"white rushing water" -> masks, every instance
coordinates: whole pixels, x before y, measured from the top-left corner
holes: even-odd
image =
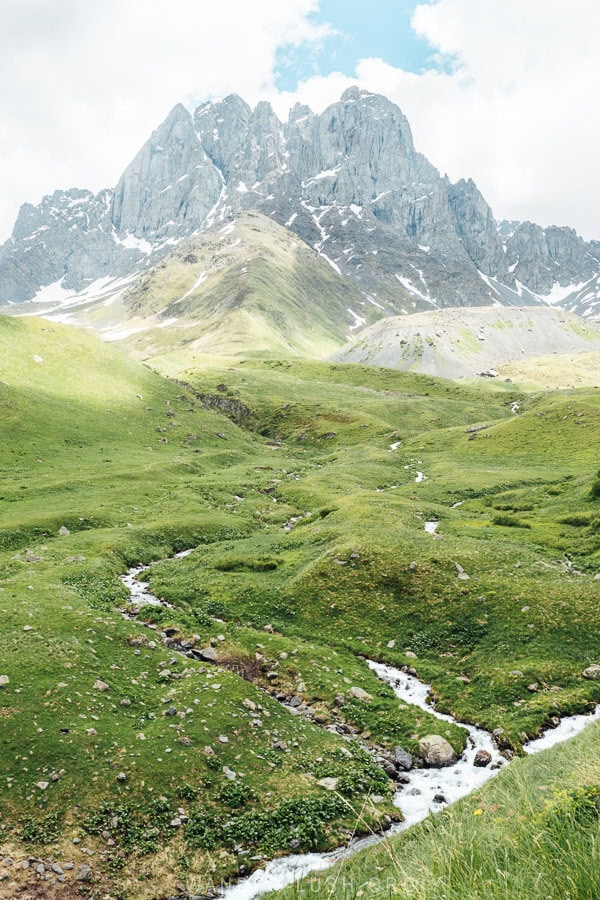
[[[439,521],[435,520],[431,520],[424,523],[424,529],[427,533],[433,535],[431,536],[440,537],[436,533],[439,526]]]
[[[120,576],[120,579],[130,592],[131,598],[131,604],[140,607],[149,605],[156,606],[167,606],[169,605],[160,600],[149,591],[149,583],[144,581],[139,580],[139,575],[150,569],[152,564],[130,568],[126,574]],[[175,554],[174,559],[184,558],[193,552],[193,548]]]
[[[367,660],[368,667],[382,680],[390,685],[400,700],[419,707],[444,722],[458,724],[468,732],[467,746],[461,757],[454,765],[442,769],[426,768],[409,770],[410,783],[394,795],[394,803],[403,813],[404,821],[393,826],[384,834],[356,840],[348,846],[329,853],[298,855],[270,861],[265,868],[254,872],[250,877],[226,889],[221,896],[226,900],[255,900],[270,891],[279,890],[314,872],[322,871],[366,848],[406,829],[424,819],[431,812],[435,813],[480,787],[508,763],[500,754],[490,734],[482,729],[456,722],[452,717],[438,712],[429,703],[430,686],[392,666]],[[546,732],[539,738],[528,743],[524,748],[529,753],[539,752],[565,740],[580,732],[593,721],[600,720],[600,704],[593,714],[572,716],[562,720],[559,726]],[[478,750],[486,751],[493,757],[488,767],[477,767],[472,763]]]
[[[523,748],[525,752],[531,755],[554,746],[578,734],[582,731],[593,721],[600,720],[600,705],[599,703],[593,713],[574,715],[561,719],[560,724],[555,728],[549,729],[540,737],[524,745]]]
[[[410,781],[394,794],[393,802],[402,812],[404,819],[382,834],[372,835],[352,841],[349,845],[327,853],[310,853],[288,856],[269,861],[264,868],[256,870],[251,876],[225,889],[221,895],[225,900],[255,900],[270,891],[279,890],[314,872],[322,871],[358,852],[421,821],[431,812],[437,812],[480,787],[509,763],[501,755],[490,734],[481,728],[456,722],[452,716],[438,712],[429,702],[430,686],[392,666],[367,660],[367,664],[377,677],[389,685],[402,702],[416,706],[445,723],[458,725],[468,732],[466,749],[455,764],[442,768],[413,768],[406,774]],[[524,746],[526,753],[532,754],[549,748],[578,734],[591,722],[600,720],[600,703],[594,713],[565,717],[560,724]],[[139,581],[137,577],[151,566],[137,566],[120,578],[131,592],[132,603],[137,606],[150,605],[166,605],[148,591],[148,582]],[[473,765],[477,751],[487,751],[492,759],[487,767]],[[425,522],[425,530],[435,536],[438,521]],[[177,554],[175,558],[186,557],[193,550],[187,550]]]

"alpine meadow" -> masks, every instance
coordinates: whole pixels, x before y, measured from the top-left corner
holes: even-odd
[[[408,120],[390,99],[355,87],[319,114],[298,103],[283,123],[264,100],[253,109],[236,94],[189,109],[176,106],[127,167],[113,190],[61,190],[23,208],[0,254],[0,897],[147,900],[254,897],[437,900],[589,900],[599,895],[600,873],[600,245],[565,227],[497,220],[472,179],[452,183],[415,149]]]

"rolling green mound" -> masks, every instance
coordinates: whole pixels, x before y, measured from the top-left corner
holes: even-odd
[[[597,390],[530,392],[500,380],[470,384],[367,366],[249,357],[192,365],[169,381],[82,332],[35,319],[0,318],[0,616],[0,754],[2,849],[16,861],[8,882],[30,882],[34,875],[18,863],[32,855],[91,866],[95,891],[112,896],[155,898],[206,891],[221,878],[247,872],[264,856],[336,846],[351,832],[380,827],[391,808],[389,782],[366,750],[403,747],[415,753],[420,736],[441,732],[460,751],[466,732],[404,704],[366,667],[363,657],[414,667],[433,687],[439,708],[462,720],[504,730],[504,741],[516,751],[555,716],[584,710],[600,699],[600,683],[581,676],[585,666],[599,662],[600,507],[594,491],[600,425]],[[166,605],[148,606],[125,618],[128,595],[118,576],[135,564],[159,561],[143,576]],[[424,531],[424,522],[438,520],[439,539]],[[293,716],[281,700],[293,700],[302,712]],[[337,778],[335,793],[318,782]],[[186,558],[170,559],[176,552],[193,548]]]
[[[121,341],[140,359],[177,351],[189,362],[204,355],[324,356],[341,346],[350,334],[356,319],[349,310],[359,308],[364,299],[359,290],[333,270],[329,263],[291,232],[259,213],[247,212],[234,223],[226,224],[217,232],[192,238],[182,243],[162,262],[138,277],[130,288],[110,306],[100,303],[74,310],[75,319],[99,330],[105,339]]]

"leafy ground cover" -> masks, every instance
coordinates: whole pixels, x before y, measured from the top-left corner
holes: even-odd
[[[300,361],[240,361],[177,373],[178,381],[166,379],[74,330],[39,321],[2,318],[0,322],[0,673],[9,679],[0,690],[2,852],[18,858],[34,851],[64,859],[91,860],[96,880],[116,896],[170,896],[180,882],[196,893],[278,851],[331,847],[357,828],[380,827],[390,808],[388,783],[362,745],[417,750],[419,737],[439,730],[459,750],[466,733],[400,703],[366,666],[362,656],[414,667],[433,687],[439,706],[464,720],[502,729],[515,749],[557,714],[582,710],[600,698],[599,683],[582,677],[582,669],[600,659],[597,616],[600,508],[591,488],[597,471],[598,409],[595,389],[531,394],[505,382],[465,385],[372,368]],[[145,608],[133,619],[120,615],[129,598],[117,576],[132,565],[162,559],[146,574],[154,592],[171,606]],[[217,664],[188,659],[162,643],[159,631],[197,648],[212,647]],[[311,715],[293,715],[274,695],[300,701]],[[424,522],[438,520],[439,539],[424,532]],[[334,794],[317,784],[324,778],[338,779]],[[195,547],[187,558],[168,561],[175,551]],[[361,739],[349,744],[340,729]]]

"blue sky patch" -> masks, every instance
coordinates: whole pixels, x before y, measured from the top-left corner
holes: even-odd
[[[385,62],[409,71],[418,72],[426,66],[432,54],[432,48],[427,42],[418,38],[412,30],[410,20],[418,0],[321,0],[319,12],[312,15],[313,22],[329,24],[336,33],[317,48],[304,46],[282,48],[278,54],[276,70],[277,77],[276,84],[280,90],[294,91],[299,82],[314,76],[326,76],[336,71],[352,77],[359,59],[371,57],[382,58]]]

